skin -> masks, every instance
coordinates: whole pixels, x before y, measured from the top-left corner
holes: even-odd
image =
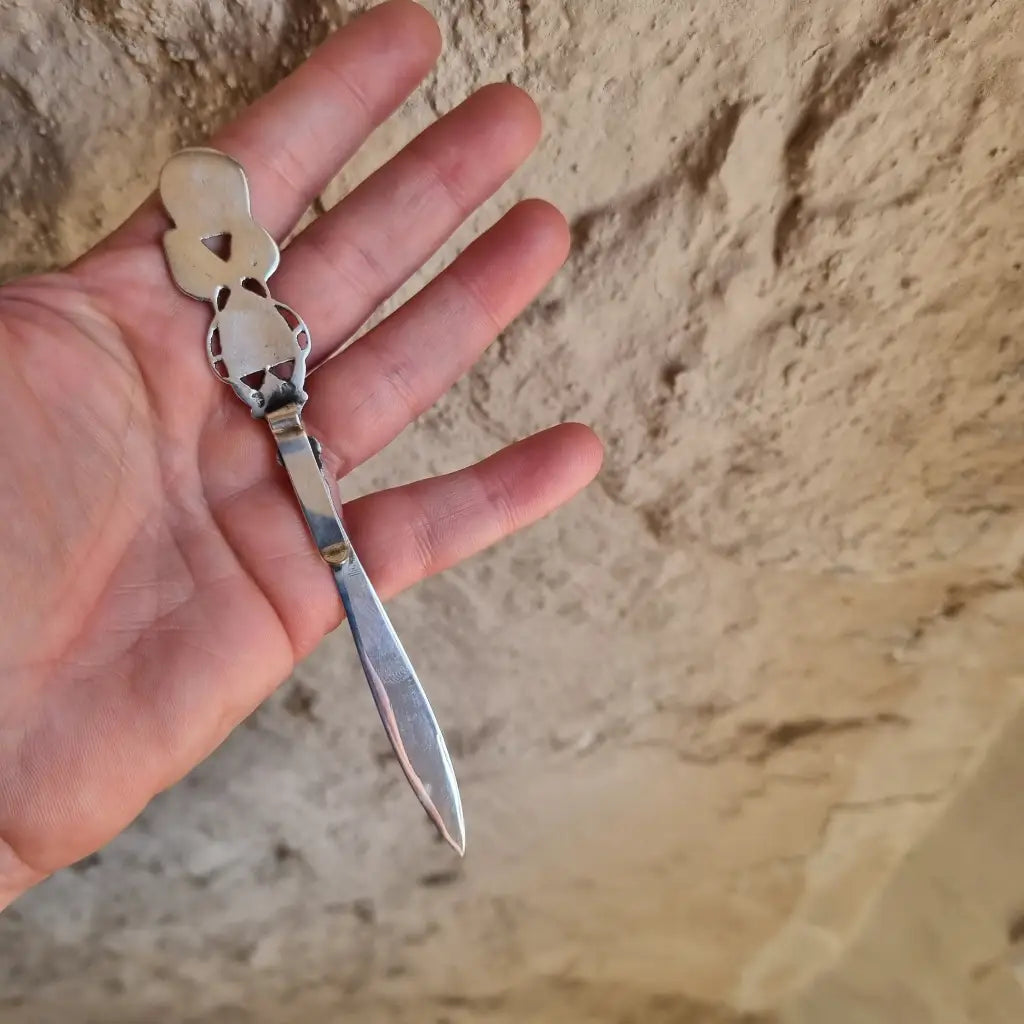
[[[91,853],[124,829],[157,793],[176,782],[218,745],[342,619],[342,608],[275,460],[270,438],[206,364],[204,344],[210,309],[176,292],[159,243],[169,222],[152,198],[115,233],[64,272],[24,279],[0,288],[0,380],[5,412],[0,472],[0,545],[7,552],[0,610],[0,908],[47,875]],[[444,117],[289,245],[274,281],[274,295],[302,312],[314,339],[308,428],[323,441],[327,465],[340,477],[381,449],[468,370],[492,339],[542,289],[568,254],[568,229],[560,212],[538,199],[517,204],[426,288],[345,352],[324,361],[516,169],[540,137],[538,110],[524,93],[505,84],[484,88]],[[426,75],[441,50],[437,25],[410,0],[393,0],[364,14],[329,39],[303,66],[210,141],[247,167],[256,217],[280,241],[345,161]],[[565,423],[512,445],[471,468],[363,497],[345,506],[346,519],[368,572],[384,598],[479,551],[558,507],[596,476],[602,447],[588,427]]]

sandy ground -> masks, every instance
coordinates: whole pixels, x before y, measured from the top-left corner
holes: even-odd
[[[459,466],[551,421],[576,417],[594,423],[610,449],[599,485],[540,526],[394,602],[393,613],[451,735],[469,818],[471,856],[459,866],[434,841],[392,764],[343,631],[330,639],[230,741],[105,851],[42,885],[0,919],[0,1021],[274,1024],[297,1021],[678,1024],[1003,1024],[1024,1019],[1017,947],[1024,941],[1024,837],[1019,798],[1024,752],[1024,183],[1024,16],[1015,0],[431,2],[448,44],[436,75],[325,194],[329,205],[419,129],[483,82],[508,78],[529,88],[545,112],[546,139],[523,173],[427,269],[431,273],[520,195],[555,200],[573,222],[574,254],[554,284],[448,398],[344,486],[347,494]],[[150,190],[162,160],[270,85],[354,6],[310,0],[79,0],[0,3],[0,271],[6,277],[73,257]]]

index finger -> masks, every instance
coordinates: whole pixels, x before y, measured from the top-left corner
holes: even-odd
[[[233,157],[245,168],[250,183],[255,218],[278,240],[284,239],[311,203],[374,129],[408,97],[436,61],[441,45],[439,29],[432,17],[414,0],[389,0],[353,20],[325,41],[306,62],[216,134],[209,144]],[[117,247],[157,240],[167,226],[156,197],[150,198],[109,240]]]

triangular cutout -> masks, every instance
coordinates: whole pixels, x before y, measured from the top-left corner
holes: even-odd
[[[224,262],[228,262],[231,258],[232,238],[231,234],[227,232],[205,237],[201,240],[207,248]]]

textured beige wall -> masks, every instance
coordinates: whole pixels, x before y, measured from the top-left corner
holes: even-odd
[[[1024,330],[1024,16],[1018,0],[431,1],[449,44],[435,76],[324,197],[328,204],[424,124],[483,82],[508,77],[530,89],[546,113],[545,143],[475,229],[522,193],[556,200],[574,223],[575,251],[559,279],[448,398],[345,487],[347,492],[454,467],[559,417],[592,421],[610,447],[600,485],[531,532],[394,602],[394,612],[453,738],[469,818],[470,856],[460,867],[435,843],[391,765],[345,636],[333,637],[229,743],[102,854],[41,886],[0,919],[0,1021],[29,1022],[542,1022],[681,1024],[1003,1024],[1024,1019],[1017,945],[1024,937]],[[7,275],[71,257],[150,189],[161,161],[180,142],[193,140],[275,79],[352,7],[313,0],[1,0],[0,5],[0,269]]]

